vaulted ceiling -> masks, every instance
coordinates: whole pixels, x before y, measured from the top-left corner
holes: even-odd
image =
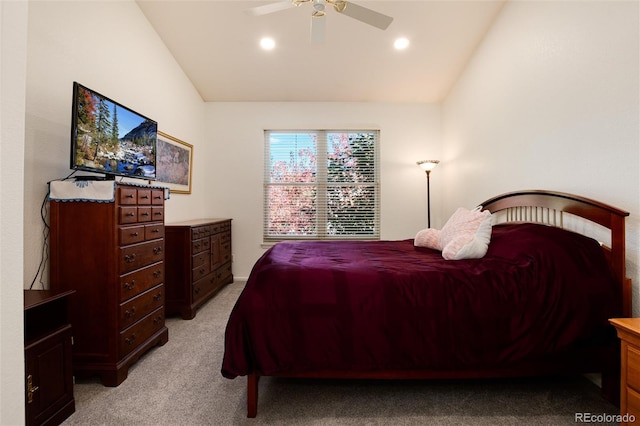
[[[326,7],[324,43],[312,43],[310,36],[313,3],[308,3],[260,16],[252,16],[244,12],[248,9],[282,1],[198,0],[136,0],[140,8],[205,101],[211,101],[386,102],[438,102],[444,98],[494,21],[506,0],[384,1],[355,0],[356,4],[392,17],[393,21],[385,31],[337,12],[331,7]],[[276,41],[275,49],[267,51],[260,47],[259,40],[267,35]],[[399,37],[406,37],[411,43],[405,50],[395,50],[392,43]]]

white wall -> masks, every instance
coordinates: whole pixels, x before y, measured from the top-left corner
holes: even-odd
[[[24,371],[22,270],[23,256],[22,226],[23,222],[23,177],[25,90],[26,51],[28,7],[26,2],[0,2],[0,192],[2,199],[0,206],[0,233],[3,242],[0,248],[0,373],[2,384],[0,388],[0,425],[15,425],[24,423],[24,394],[23,390]]]
[[[24,233],[25,253],[25,287],[28,287],[35,274],[40,259],[43,226],[40,216],[40,209],[49,181],[66,177],[69,173],[72,84],[75,80],[157,121],[161,130],[193,145],[195,153],[204,139],[203,102],[190,82],[144,16],[135,2],[128,0],[83,2],[36,1],[30,3],[29,12],[25,162],[25,229]],[[197,183],[205,181],[206,169],[203,163],[197,163],[194,168],[193,195],[173,194],[166,205],[166,217],[169,222],[204,214],[205,188]],[[43,288],[39,282],[33,288]]]
[[[639,3],[611,1],[570,2],[508,2],[443,105],[443,155],[442,174],[447,188],[445,201],[446,217],[459,205],[467,205],[504,192],[520,189],[550,189],[583,195],[631,211],[627,222],[627,273],[634,281],[634,313],[640,313],[638,262],[640,258],[638,237],[640,233],[639,36]]]
[[[255,262],[263,252],[262,244],[264,129],[371,129],[380,129],[381,239],[413,238],[418,230],[426,227],[426,181],[424,173],[415,163],[419,159],[439,158],[441,154],[440,107],[436,105],[419,104],[329,103],[208,103],[206,107],[207,135],[210,145],[195,155],[206,155],[210,172],[207,183],[212,189],[207,209],[217,217],[232,217],[234,262],[233,268],[236,278],[246,278]],[[436,170],[432,175],[432,220],[439,217],[438,209],[441,184]]]

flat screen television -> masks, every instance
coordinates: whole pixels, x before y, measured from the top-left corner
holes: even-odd
[[[99,179],[114,180],[116,175],[155,181],[156,175],[157,122],[74,81],[73,88],[72,122],[71,127],[71,169],[98,173],[105,176],[75,176],[79,179]]]

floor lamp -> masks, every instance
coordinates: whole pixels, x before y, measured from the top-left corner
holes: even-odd
[[[430,228],[430,172],[439,164],[439,160],[424,160],[422,161],[418,161],[417,164],[419,166],[426,172],[427,180],[427,202],[428,224],[428,228]]]

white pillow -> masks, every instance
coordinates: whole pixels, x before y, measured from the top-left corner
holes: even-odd
[[[431,228],[427,228],[422,230],[418,232],[414,240],[414,246],[420,247],[424,247],[441,251],[442,249],[440,236],[441,232],[440,230]]]
[[[442,248],[442,257],[448,260],[454,260],[480,258],[486,254],[490,240],[492,231],[491,214],[489,211],[481,211],[481,206],[471,211],[462,207],[457,209],[444,226],[440,233],[440,244]]]

